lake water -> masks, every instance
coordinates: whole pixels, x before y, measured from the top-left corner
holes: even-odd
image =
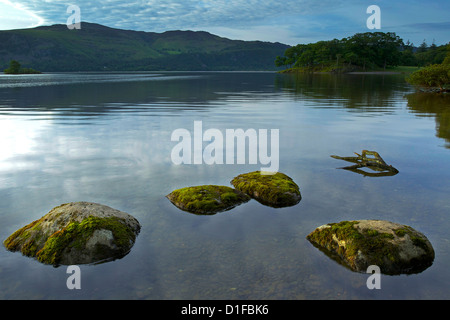
[[[97,202],[130,213],[140,221],[142,229],[131,252],[121,259],[97,265],[81,265],[81,290],[69,290],[66,285],[67,268],[44,265],[19,253],[0,248],[0,299],[450,299],[450,263],[450,95],[417,94],[404,80],[404,75],[283,75],[272,72],[189,73],[64,73],[0,77],[0,237],[2,241],[19,228],[39,218],[60,204],[77,201]],[[260,169],[261,164],[173,164],[170,153],[177,142],[171,141],[171,133],[180,127],[194,132],[194,121],[202,121],[203,129],[279,129],[279,171],[289,175],[300,187],[302,198],[300,204],[285,208],[270,208],[253,200],[231,210],[208,216],[195,215],[179,210],[164,197],[180,187],[207,184],[230,185],[230,180],[239,174]],[[317,227],[326,223],[358,219],[381,219],[409,225],[425,234],[433,245],[436,255],[433,265],[419,274],[394,276],[381,275],[381,289],[369,290],[366,285],[369,274],[354,272],[333,261],[308,242],[305,237]],[[340,169],[348,164],[329,155],[350,156],[364,149],[377,151],[385,161],[400,170],[395,176],[371,177]]]

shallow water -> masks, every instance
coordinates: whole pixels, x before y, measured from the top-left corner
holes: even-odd
[[[268,73],[207,73],[68,73],[0,77],[0,237],[2,241],[17,229],[39,218],[59,204],[75,201],[89,201],[101,203],[131,214],[141,222],[142,229],[131,252],[122,259],[95,265],[81,265],[81,290],[69,290],[65,284],[68,277],[65,266],[54,268],[0,247],[0,299],[449,299],[450,199],[450,97],[445,95],[417,94],[404,80],[404,75],[325,75],[303,76]],[[279,129],[279,171],[289,175],[300,187],[302,199],[297,206],[274,209],[252,200],[229,211],[210,216],[194,215],[177,209],[164,197],[173,190],[187,186],[205,184],[230,185],[230,180],[238,174],[261,169],[261,164],[173,165],[171,157],[172,148],[178,143],[171,141],[171,133],[180,127],[194,133],[194,121],[202,121],[203,129]],[[419,274],[381,277],[381,290],[369,290],[366,285],[369,274],[356,273],[336,263],[310,244],[305,237],[319,225],[351,219],[382,219],[409,225],[425,234],[433,245],[436,257],[432,266]],[[348,164],[329,155],[349,156],[364,149],[374,150],[400,171],[396,176],[368,177],[339,168]]]

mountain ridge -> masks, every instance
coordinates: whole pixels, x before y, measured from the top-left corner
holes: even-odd
[[[81,29],[68,29],[66,25],[60,24],[23,29],[0,31],[0,68],[6,68],[10,60],[18,60],[25,67],[30,67],[44,72],[71,71],[204,71],[279,70],[274,64],[275,57],[282,54],[290,46],[277,42],[233,40],[215,35],[205,31],[192,31],[170,30],[161,33],[120,29],[89,22],[81,22]]]

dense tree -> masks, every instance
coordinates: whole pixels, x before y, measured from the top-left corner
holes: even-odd
[[[440,91],[445,91],[447,86],[450,84],[450,65],[442,64],[435,64],[423,68],[411,74],[408,78],[408,82],[414,85],[428,89],[436,88]]]
[[[402,48],[403,44],[403,40],[398,36],[393,33],[379,33],[375,39],[376,43],[375,44],[378,52],[377,59],[378,57],[377,64],[379,66],[383,66],[384,70],[388,66],[398,66],[401,60],[401,53],[400,49]]]
[[[296,63],[296,62],[300,57],[302,55],[306,48],[305,45],[300,44],[289,48],[285,51],[286,63],[286,65],[291,66]]]
[[[290,67],[314,70],[330,71],[345,68],[358,68],[364,70],[384,69],[400,65],[409,66],[424,66],[432,64],[440,64],[444,59],[446,54],[446,50],[445,46],[438,46],[434,44],[428,46],[425,39],[418,49],[408,40],[405,44],[402,39],[394,33],[390,32],[385,33],[381,32],[368,32],[366,33],[358,33],[352,36],[339,40],[321,41],[309,44],[299,44],[286,50],[284,57],[277,57],[276,65]]]
[[[449,90],[450,82],[450,43],[446,47],[446,56],[441,64],[433,64],[425,67],[411,74],[407,79],[408,82],[414,85],[427,89],[432,89],[437,88],[439,92],[445,91]]]
[[[9,68],[4,70],[4,73],[9,74],[19,74],[21,67],[21,66],[19,62],[15,60],[12,60],[11,59]]]
[[[300,44],[286,50],[285,54],[286,60],[286,65],[293,65],[299,68],[304,67],[313,68],[318,66],[322,68],[329,67],[337,67],[341,64],[346,63],[362,67],[364,69],[369,68],[393,66],[398,65],[402,59],[400,52],[403,42],[400,38],[393,33],[369,32],[367,33],[358,33],[351,37],[345,38],[341,40],[334,39],[329,41],[320,41],[316,43],[308,44]],[[282,58],[277,58],[277,64],[283,62]]]
[[[351,59],[351,63],[362,66],[364,70],[368,67],[373,68],[378,67],[397,66],[401,60],[400,48],[403,46],[403,41],[393,33],[371,32],[359,33],[351,37],[343,39],[344,45],[344,56],[347,59]]]
[[[424,50],[420,48],[417,51],[415,55],[417,61],[417,65],[420,66],[424,66],[432,64],[438,64],[442,63],[445,58],[447,53],[447,49],[446,46],[439,46],[433,45],[429,47],[428,47]]]
[[[447,46],[447,53],[445,58],[442,63],[442,64],[449,65],[450,65],[450,42]]]
[[[275,66],[280,67],[287,66],[287,58],[283,56],[284,57],[278,56],[277,56],[275,60]]]
[[[428,46],[425,39],[424,39],[421,45],[418,47],[417,52],[419,53],[428,51],[427,50]]]

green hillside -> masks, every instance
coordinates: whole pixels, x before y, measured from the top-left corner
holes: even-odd
[[[79,30],[75,29],[69,30],[66,25],[43,26],[31,29],[0,31],[0,70],[7,68],[10,60],[19,60],[22,66],[42,71],[124,71],[135,70],[142,71],[165,70],[179,70],[183,71],[202,70],[276,70],[273,62],[275,57],[282,54],[289,46],[282,44],[257,41],[243,41],[226,39],[206,32],[180,31],[170,31],[158,33],[115,29],[96,24],[84,22]]]

